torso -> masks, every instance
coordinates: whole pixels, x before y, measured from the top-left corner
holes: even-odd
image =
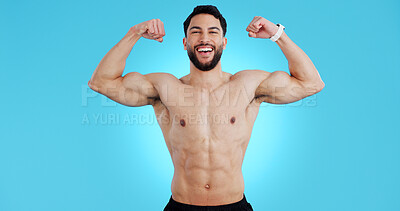
[[[157,86],[160,98],[154,105],[154,109],[174,165],[174,174],[171,189],[173,199],[178,202],[195,205],[212,206],[233,203],[242,200],[244,189],[244,182],[241,169],[243,160],[250,138],[254,122],[258,113],[260,102],[254,98],[255,90],[261,82],[261,77],[246,78],[239,75],[235,76],[226,73],[226,81],[220,86],[212,91],[188,85],[187,77]]]

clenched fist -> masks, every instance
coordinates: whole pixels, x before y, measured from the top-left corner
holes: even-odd
[[[153,20],[149,20],[136,25],[132,27],[135,33],[142,36],[143,37],[149,39],[158,40],[156,41],[162,42],[163,40],[163,38],[161,37],[165,36],[164,24],[163,23],[160,19],[151,19]]]
[[[248,35],[251,37],[256,38],[263,38],[267,39],[270,38],[277,33],[279,27],[273,23],[264,18],[260,16],[255,16],[251,22],[246,29],[249,33]]]

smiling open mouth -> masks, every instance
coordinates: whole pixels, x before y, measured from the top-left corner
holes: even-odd
[[[211,54],[211,51],[212,53],[214,49],[212,47],[206,46],[201,46],[196,49],[197,51],[197,53],[198,51],[200,55],[207,55]]]

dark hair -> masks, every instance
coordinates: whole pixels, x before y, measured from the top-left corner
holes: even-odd
[[[227,24],[225,19],[216,7],[211,5],[199,5],[193,9],[193,11],[187,18],[184,22],[183,25],[184,25],[184,29],[185,37],[187,37],[187,30],[189,25],[192,18],[193,17],[198,14],[208,14],[212,15],[217,19],[219,19],[223,32],[223,36],[225,36],[227,29]]]

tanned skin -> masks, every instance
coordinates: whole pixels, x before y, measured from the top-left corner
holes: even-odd
[[[137,72],[131,72],[122,76],[127,58],[136,42],[142,37],[162,42],[165,34],[163,22],[158,19],[154,19],[132,26],[127,34],[101,60],[88,84],[90,88],[121,104],[134,107],[139,106],[152,105],[161,128],[174,165],[174,174],[171,187],[172,196],[175,201],[187,204],[205,206],[213,206],[233,203],[242,200],[244,191],[244,182],[242,172],[242,165],[253,127],[261,103],[284,104],[294,102],[317,93],[323,89],[324,85],[317,70],[307,55],[284,32],[277,42],[288,61],[290,74],[283,71],[268,72],[261,70],[243,70],[233,75],[222,71],[220,62],[210,71],[202,71],[190,62],[190,73],[179,79],[168,73],[154,73],[143,75]],[[193,51],[201,64],[209,63],[218,49],[225,49],[227,42],[218,19],[208,14],[199,14],[192,17],[187,33],[187,37],[183,38],[184,49]],[[272,37],[279,29],[276,25],[262,17],[256,15],[247,28],[250,37],[264,39]],[[195,46],[214,46],[211,53],[201,54]]]

